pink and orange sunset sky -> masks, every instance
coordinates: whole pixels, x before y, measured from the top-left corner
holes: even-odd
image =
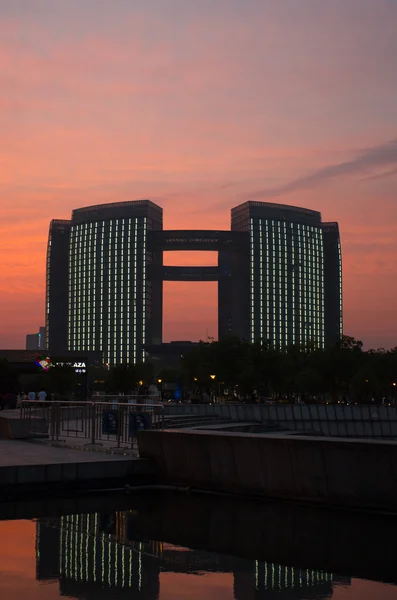
[[[70,218],[71,209],[97,203],[148,198],[164,207],[164,228],[229,228],[231,207],[249,199],[275,201],[320,210],[324,219],[340,222],[343,252],[345,333],[362,339],[367,347],[397,346],[397,1],[389,0],[0,0],[0,275],[0,348],[24,348],[24,336],[44,323],[45,259],[50,218]],[[164,339],[197,339],[216,334],[216,284],[166,283],[165,288]],[[165,256],[167,264],[211,264],[215,256]]]

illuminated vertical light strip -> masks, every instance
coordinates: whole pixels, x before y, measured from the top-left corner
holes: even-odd
[[[78,228],[74,227],[74,235],[73,258],[73,265],[69,268],[71,268],[71,273],[73,280],[73,288],[72,311],[72,324],[73,346],[73,350],[77,350],[77,291],[78,281],[77,262],[78,242],[77,229]]]
[[[124,240],[126,235],[125,222],[124,217],[121,221],[121,228],[120,251],[120,274],[119,278],[120,284],[120,342],[119,346],[120,348],[120,363],[123,363],[125,356],[124,351],[126,342],[125,335],[125,329],[124,314],[125,306],[124,301],[125,283],[125,279]]]
[[[104,301],[103,297],[104,281],[104,243],[105,227],[105,223],[103,220],[101,224],[100,246],[99,255],[100,255],[99,274],[100,281],[99,282],[99,316],[98,320],[99,330],[99,350],[104,351],[103,340],[103,330],[106,325],[104,318]],[[105,363],[108,363],[108,355],[107,350],[104,353],[104,359]]]
[[[74,350],[77,350],[78,346],[78,332],[79,328],[78,313],[78,293],[79,289],[78,268],[78,254],[79,250],[78,243],[78,227],[75,228],[74,255],[73,275],[74,281],[74,296],[73,313],[72,317],[73,321],[74,341]]]
[[[322,288],[323,274],[324,262],[322,246],[322,242],[323,232],[322,227],[318,232],[317,243],[318,265],[319,263],[318,276],[318,295],[319,317],[319,344],[320,348],[324,348],[324,330],[323,307],[323,299]]]
[[[97,525],[98,517],[98,513],[95,513],[94,522],[94,528],[93,549],[93,577],[95,583],[97,579],[97,537],[98,529]]]
[[[105,535],[106,534],[102,533],[101,542],[101,579],[102,583],[105,583],[105,566],[104,568],[105,562]]]
[[[93,313],[93,344],[92,349],[95,350],[101,349],[98,347],[97,334],[97,272],[98,268],[97,259],[97,251],[98,229],[98,222],[95,222],[93,237],[93,283],[92,300],[93,304],[92,309]]]
[[[114,273],[113,288],[114,292],[113,315],[113,342],[114,364],[119,364],[119,298],[120,294],[119,279],[119,247],[118,242],[119,224],[119,220],[115,219],[115,232],[114,255]]]
[[[83,581],[83,574],[84,560],[87,561],[89,556],[85,555],[84,557],[83,548],[83,544],[84,534],[82,529],[83,523],[84,525],[83,515],[81,515],[82,520],[82,524],[81,529],[79,532],[80,542],[80,554],[79,559],[80,567],[80,574],[79,572],[80,581]]]
[[[143,236],[142,259],[142,343],[143,346],[146,342],[146,235],[147,221],[147,217],[143,217]],[[145,362],[146,353],[143,347],[142,350],[142,362]]]
[[[283,347],[283,333],[284,325],[283,302],[283,279],[282,275],[283,269],[282,250],[281,224],[279,220],[277,223],[278,255],[278,318],[278,322],[279,326],[278,335],[278,340],[280,351]]]
[[[126,549],[124,545],[122,547],[122,566],[121,564],[122,572],[121,574],[122,578],[122,585],[123,589],[125,586],[125,557]]]
[[[316,348],[320,348],[320,341],[319,337],[320,329],[320,315],[319,296],[318,291],[319,263],[318,248],[317,244],[318,236],[318,228],[315,226],[314,231],[312,249],[312,251],[314,266],[313,289],[314,293],[314,303],[315,325],[316,323],[315,334]]]
[[[264,293],[263,286],[263,235],[262,231],[263,225],[262,219],[259,219],[259,280],[259,301],[260,307],[259,324],[259,328],[260,340],[262,344],[263,342],[263,291]]]
[[[92,221],[88,227],[86,244],[87,250],[87,283],[88,281],[87,290],[87,339],[86,350],[91,350],[92,338],[92,305],[91,301],[92,297],[92,273],[91,269],[92,261]]]
[[[70,559],[69,536],[70,533],[69,528],[69,521],[70,517],[66,516],[65,538],[65,573],[67,577],[69,573],[69,557]]]
[[[254,271],[255,267],[254,254],[254,222],[252,217],[250,220],[250,312],[251,320],[250,318],[251,326],[251,344],[255,341],[255,283]]]
[[[271,219],[271,230],[272,238],[271,242],[272,258],[272,288],[271,292],[272,300],[272,343],[273,347],[276,347],[276,337],[277,333],[276,322],[276,313],[277,315],[276,306],[276,260],[275,237],[275,222]]]
[[[303,301],[303,332],[302,330],[303,338],[303,342],[306,347],[307,341],[307,265],[307,255],[306,251],[307,241],[307,235],[306,226],[302,224],[302,279]]]
[[[115,552],[115,566],[114,579],[115,585],[117,588],[118,584],[118,559],[119,549],[120,547],[116,541],[114,542]]]
[[[81,237],[82,228],[81,224],[76,227],[77,233],[77,241],[76,264],[77,279],[76,294],[76,325],[77,329],[76,334],[77,335],[76,350],[81,350],[81,336],[82,324],[81,307],[82,285],[82,276],[81,272],[82,264],[82,235]]]
[[[112,561],[111,554],[112,544],[110,539],[108,539],[108,545],[107,543],[108,549],[108,562],[107,566],[108,572],[108,584],[110,588],[112,584],[111,579],[111,573]]]
[[[72,309],[72,316],[71,314],[72,322],[73,350],[77,350],[77,230],[74,226],[74,234],[73,257],[73,263],[70,267],[73,280],[73,286]]]
[[[112,335],[113,315],[112,296],[113,291],[112,266],[112,253],[113,245],[112,232],[113,234],[112,225],[112,221],[109,221],[108,238],[108,277],[107,286],[108,298],[107,321],[107,344],[108,360],[109,364],[113,365],[113,339]]]
[[[315,228],[311,226],[310,229],[310,234],[308,240],[308,245],[310,261],[310,324],[311,322],[310,328],[311,334],[310,336],[313,344],[316,344],[316,309],[314,293],[315,293],[315,276],[316,268],[315,264],[313,248],[314,244],[314,234]]]
[[[71,516],[70,515],[68,524],[69,536],[67,551],[69,555],[69,577],[73,579],[73,563],[74,565],[73,557],[74,559],[73,550],[73,516]]]
[[[85,548],[85,567],[86,565],[85,574],[85,579],[88,583],[89,579],[89,558],[91,554],[90,554],[89,550],[90,530],[90,525],[91,515],[89,514],[87,515],[86,516],[86,532],[85,536],[86,538],[85,543],[86,541]]]
[[[270,275],[269,242],[269,231],[268,220],[266,220],[265,225],[266,247],[266,341],[268,342],[270,339],[270,285],[269,281]]]
[[[259,577],[258,566],[258,562],[256,559],[255,564],[255,589],[258,590],[259,584]]]
[[[77,277],[78,283],[76,305],[77,311],[77,350],[81,350],[82,323],[82,305],[81,298],[83,293],[82,270],[82,225],[80,224],[77,229],[78,229],[78,243],[77,262],[76,266],[77,272]]]
[[[64,575],[63,574],[63,570],[64,552],[64,517],[61,517],[60,522],[60,541],[59,550],[60,548],[59,566],[60,576]]]
[[[79,529],[78,525],[79,521],[79,516],[75,514],[74,520],[75,518],[74,529],[74,578],[76,582],[78,579],[78,540],[78,535]]]
[[[131,217],[128,220],[127,248],[127,280],[126,284],[127,294],[127,323],[126,330],[127,342],[126,340],[127,348],[127,354],[126,359],[128,364],[130,364],[131,338],[131,326],[130,322],[131,310],[131,259],[132,261],[131,252]]]
[[[129,550],[129,586],[131,589],[132,585],[132,552],[130,548]]]
[[[312,322],[313,324],[312,317],[312,269],[311,246],[311,227],[307,225],[306,242],[306,248],[307,270],[307,324],[308,342],[312,342]]]
[[[303,257],[302,250],[302,233],[301,226],[302,225],[298,224],[298,271],[299,284],[298,307],[299,315],[298,319],[299,325],[299,344],[301,347],[304,341],[303,334],[303,304],[304,298],[303,294],[302,279]]]
[[[320,266],[319,271],[319,279],[318,283],[319,291],[319,300],[320,322],[320,345],[323,349],[325,345],[324,316],[324,295],[323,291],[324,275],[324,262],[323,239],[323,230],[319,231],[318,245],[319,263]]]
[[[343,335],[343,282],[342,278],[343,274],[342,267],[342,260],[341,243],[338,235],[338,245],[337,243],[338,251],[338,262],[339,284],[339,339],[341,339]]]
[[[73,251],[74,229],[75,228],[71,227],[69,244],[68,255],[68,351],[74,349],[72,343],[73,336],[72,325],[72,317],[73,303],[72,299],[73,287],[73,279],[72,275],[73,265]],[[48,341],[49,335],[47,331],[47,342],[46,346],[48,349]],[[47,273],[49,268],[47,258]],[[48,288],[48,278],[47,280],[47,290]],[[47,292],[47,299],[48,297],[48,290]]]
[[[85,222],[81,227],[81,240],[80,244],[81,252],[81,262],[80,264],[81,268],[80,273],[81,283],[80,308],[81,319],[80,338],[80,345],[79,350],[85,350],[86,328],[87,319],[86,312],[86,295],[87,291],[86,272],[86,252],[85,243],[86,237],[85,232],[87,225]]]
[[[137,357],[137,333],[138,329],[137,316],[137,257],[137,241],[138,223],[138,219],[134,217],[134,291],[133,298],[134,306],[133,329],[133,361],[135,365],[138,362]]]
[[[138,562],[138,590],[140,593],[142,586],[142,544],[143,543],[139,542]]]
[[[283,240],[284,262],[284,300],[285,304],[284,308],[285,312],[285,347],[287,347],[289,343],[289,316],[288,312],[289,298],[289,291],[290,287],[288,273],[288,251],[287,232],[287,228],[285,220],[282,224],[283,234]]]
[[[295,300],[295,225],[292,223],[290,223],[291,247],[291,259],[290,263],[291,275],[291,307],[292,315],[291,319],[292,335],[292,344],[295,345],[296,343],[296,323]]]
[[[319,266],[318,255],[318,248],[317,244],[318,234],[318,228],[313,226],[312,252],[313,262],[313,297],[314,329],[314,337],[315,347],[318,348],[320,347],[319,334],[319,323],[320,315],[319,306],[318,283]]]
[[[86,331],[85,350],[90,350],[91,323],[90,299],[91,285],[90,260],[90,223],[86,229],[85,238],[85,263],[86,265],[84,277],[86,284],[86,299],[85,301],[86,305]]]

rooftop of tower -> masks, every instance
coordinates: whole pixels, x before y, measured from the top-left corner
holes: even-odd
[[[254,201],[248,201],[231,209],[232,229],[240,222],[245,221],[251,217],[266,218],[296,222],[317,225],[321,224],[321,213],[315,210],[289,205],[275,203]]]
[[[140,200],[124,201],[120,202],[108,203],[93,205],[72,210],[72,222],[80,222],[98,219],[115,217],[116,218],[131,216],[135,213],[137,215],[143,215],[150,212],[156,214],[158,218],[162,219],[163,208],[147,199],[142,199]]]

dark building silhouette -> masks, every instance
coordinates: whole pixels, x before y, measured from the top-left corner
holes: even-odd
[[[320,348],[336,342],[342,334],[342,285],[339,231],[336,223],[322,223],[320,212],[273,203],[247,202],[231,210],[231,231],[185,230],[162,230],[162,208],[147,200],[93,206],[73,211],[71,221],[51,221],[47,262],[47,346],[50,352],[64,348],[77,352],[101,351],[107,364],[134,363],[145,360],[147,347],[158,348],[162,341],[162,281],[218,281],[218,337],[232,335],[252,342],[262,340],[282,348],[290,344],[312,344]],[[163,266],[163,251],[210,250],[218,252],[218,264],[213,267]]]
[[[46,278],[46,305],[45,309],[46,319],[46,349],[58,353],[64,353],[68,348],[69,271],[68,273],[69,256],[70,220],[52,220],[50,224],[47,251]]]
[[[323,223],[324,263],[324,269],[326,276],[324,279],[325,339],[326,345],[333,345],[340,339],[343,333],[343,307],[342,284],[342,259],[339,229],[338,223]]]
[[[38,350],[36,351],[42,352],[46,350],[46,330],[45,326],[39,328],[39,332],[32,334],[26,334],[26,350],[31,351]]]

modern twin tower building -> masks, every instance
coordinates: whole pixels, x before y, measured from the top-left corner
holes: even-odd
[[[162,342],[162,307],[163,281],[218,281],[218,337],[232,335],[251,341],[268,341],[277,347],[311,344],[321,348],[335,343],[342,336],[342,292],[341,251],[338,223],[323,223],[319,212],[285,205],[250,201],[231,209],[231,231],[199,230],[163,230],[163,209],[148,200],[139,200],[80,208],[73,211],[71,220],[53,220],[50,225],[47,259],[46,327],[47,348],[52,352],[75,351],[79,352],[100,351],[107,364],[136,363],[145,359],[145,347]],[[218,266],[163,266],[163,251],[218,251]]]

